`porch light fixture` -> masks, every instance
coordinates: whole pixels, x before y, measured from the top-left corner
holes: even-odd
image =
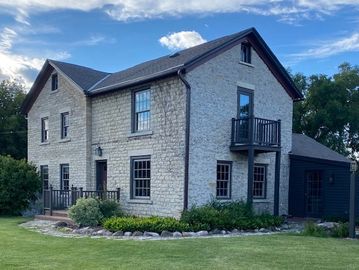
[[[102,156],[103,149],[99,146],[95,149],[95,153],[100,157]]]

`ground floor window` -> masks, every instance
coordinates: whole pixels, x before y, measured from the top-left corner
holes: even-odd
[[[69,172],[69,164],[62,164],[60,165],[61,175],[61,184],[60,182],[61,189],[65,190],[69,190],[69,179],[70,181]]]
[[[255,164],[254,169],[253,191],[253,198],[259,199],[263,199],[266,198],[266,192],[267,172],[267,166],[262,164]]]
[[[48,165],[41,165],[40,168],[40,172],[41,178],[43,185],[43,189],[45,190],[49,189],[49,178],[48,169]]]
[[[230,194],[231,174],[231,168],[232,163],[228,161],[218,161],[217,164],[217,172],[216,191],[216,195],[217,199],[228,199],[230,198]]]
[[[146,198],[150,198],[150,193],[151,171],[151,160],[150,156],[142,156],[140,157],[132,157],[131,160],[131,197],[134,198],[139,198],[141,199]]]

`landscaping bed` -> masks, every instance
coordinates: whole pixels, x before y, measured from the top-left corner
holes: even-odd
[[[56,225],[60,230],[78,234],[97,236],[101,235],[106,236],[127,237],[131,236],[156,237],[190,237],[214,235],[225,235],[243,233],[253,233],[258,232],[265,233],[281,231],[280,227],[284,220],[282,217],[277,217],[266,214],[255,215],[251,206],[242,202],[237,202],[221,203],[214,201],[203,206],[199,207],[193,207],[183,212],[180,219],[154,216],[148,217],[126,216],[117,203],[89,198],[87,199],[79,199],[76,204],[70,208],[69,215],[80,228],[71,228],[62,223]]]

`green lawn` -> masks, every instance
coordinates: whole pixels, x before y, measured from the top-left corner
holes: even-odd
[[[256,269],[260,270],[267,269],[359,269],[359,241],[305,237],[288,235],[281,235],[223,238],[171,240],[165,241],[134,241],[130,240],[122,241],[84,238],[78,239],[71,239],[46,236],[22,228],[16,225],[25,220],[21,218],[0,218],[0,269],[119,269]]]

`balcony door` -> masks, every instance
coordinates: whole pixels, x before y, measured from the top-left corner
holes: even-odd
[[[237,134],[236,135],[238,140],[244,142],[248,142],[249,140],[249,129],[250,125],[249,121],[249,117],[253,115],[253,91],[248,89],[240,88],[238,88],[237,114],[238,122],[237,130]]]
[[[248,89],[242,88],[238,88],[238,108],[237,110],[238,118],[245,118],[253,115],[253,91]]]

